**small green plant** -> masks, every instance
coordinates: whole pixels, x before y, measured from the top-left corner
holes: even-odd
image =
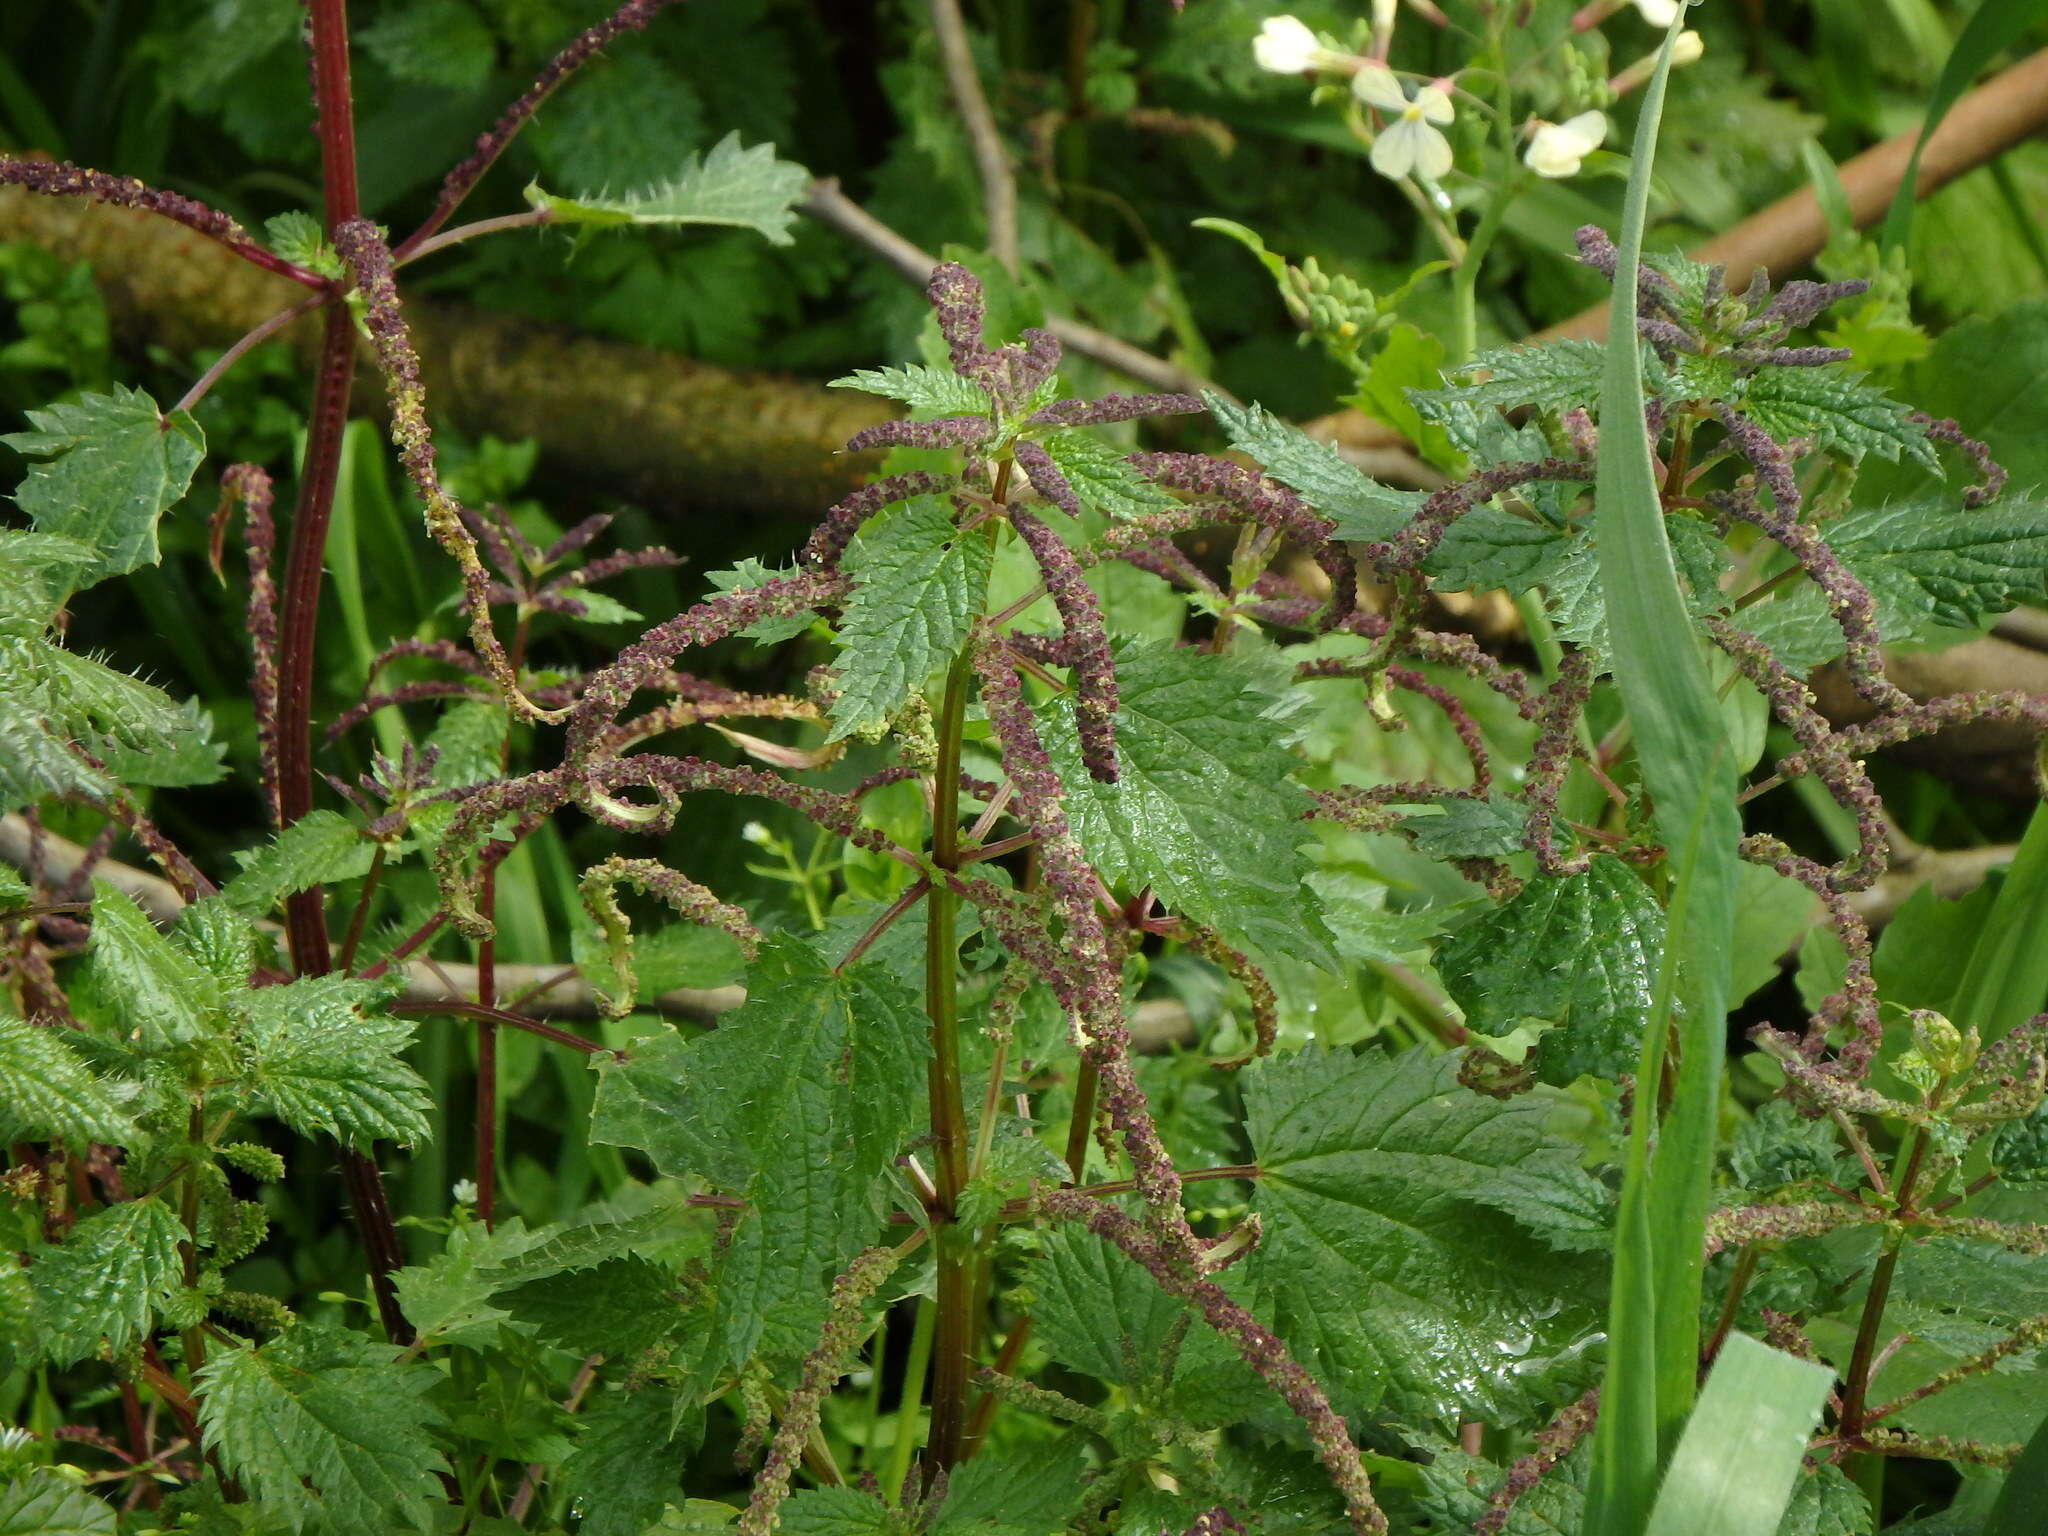
[[[923,360],[837,380],[907,407],[848,446],[891,456],[777,567],[749,560],[588,671],[547,654],[548,621],[642,623],[598,584],[674,558],[658,548],[590,556],[606,517],[559,529],[459,498],[443,475],[396,269],[502,228],[715,221],[783,240],[803,173],[731,141],[644,197],[532,197],[529,213],[446,228],[465,192],[560,79],[660,7],[638,0],[570,46],[450,178],[428,224],[395,243],[357,210],[342,7],[314,0],[309,23],[327,205],[254,237],[187,199],[67,165],[0,158],[0,181],[161,213],[300,283],[323,318],[323,348],[280,584],[271,478],[247,463],[223,470],[212,554],[241,528],[258,782],[276,833],[232,871],[203,869],[161,830],[146,798],[217,777],[222,755],[196,709],[64,645],[66,608],[158,557],[157,530],[205,462],[195,406],[244,345],[171,409],[120,385],[33,414],[21,528],[0,533],[0,795],[22,813],[24,877],[1,876],[0,1131],[8,1147],[0,1308],[0,1530],[999,1533],[1872,1531],[1891,1462],[2011,1468],[2048,1404],[2038,1182],[2048,1174],[2048,1019],[2029,960],[2048,862],[2040,816],[1965,962],[1892,996],[1855,896],[1883,874],[1890,835],[1865,756],[1964,719],[2048,724],[2048,701],[2017,691],[1914,700],[1884,675],[1881,640],[1935,640],[2048,591],[2048,502],[2016,492],[1963,428],[1898,404],[1801,334],[1861,282],[1727,285],[1719,269],[1639,251],[1664,70],[1651,72],[1622,239],[1581,228],[1578,259],[1616,284],[1616,341],[1486,351],[1398,396],[1448,476],[1434,491],[1386,486],[1266,411],[1212,394],[1070,394],[1048,330],[990,335],[989,301],[1024,302],[996,267],[935,266]],[[399,465],[452,572],[449,613],[366,657],[362,700],[324,723],[324,750],[377,728],[368,768],[315,805],[314,621],[359,347],[383,378]],[[596,1199],[509,1201],[498,1136],[504,1031],[560,1056],[576,1107],[563,1156],[609,1162]],[[578,908],[547,973],[507,985],[497,887],[517,849],[549,839]],[[1800,978],[1811,1016],[1726,1068],[1724,1020],[1807,927]],[[1519,598],[1537,663],[1524,669],[1440,624],[1447,594]],[[475,1150],[431,1209],[393,1215],[384,1169],[464,1130]],[[1773,831],[1766,795],[1804,779],[1838,807],[1848,846],[1831,861]],[[1440,176],[1436,103],[1416,91],[1373,145],[1382,172]],[[355,1227],[347,1253],[282,1198],[338,1157]],[[1181,1053],[1147,1055],[1133,1032],[1169,987],[1197,1032]],[[678,978],[741,980],[708,1027],[662,1007]],[[472,1094],[459,1101],[423,1065],[459,1025],[473,1030]],[[1867,711],[1831,725],[1804,679],[1837,660]],[[61,870],[44,819],[83,808],[108,829]],[[1302,270],[1284,277],[1316,326],[1362,303]],[[1925,490],[1858,499],[1872,460],[1925,470]],[[585,1033],[540,1016],[573,983],[604,1017]],[[1570,161],[1584,126],[1528,148],[1539,176]],[[125,833],[161,878],[105,862]],[[1189,450],[1213,426],[1240,458]],[[1749,1111],[1720,1136],[1730,1085]]]

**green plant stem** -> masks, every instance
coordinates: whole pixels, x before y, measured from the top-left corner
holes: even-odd
[[[938,1309],[931,1299],[919,1298],[898,1408],[896,1430],[883,1487],[884,1495],[892,1502],[899,1498],[908,1479],[922,1403],[919,1390],[924,1380],[932,1356]]]
[[[966,1179],[969,1144],[962,1097],[957,978],[957,894],[944,882],[936,882],[928,895],[926,941],[926,1009],[931,1022],[931,1058],[928,1079],[936,1193],[934,1221],[950,1229]],[[931,1374],[931,1423],[923,1462],[927,1481],[958,1461],[964,1437],[971,1344],[975,1263],[962,1233],[948,1230],[937,1233],[936,1331]],[[934,772],[931,862],[941,872],[957,868],[959,858],[961,741],[972,671],[964,650],[949,669],[936,725],[938,754]]]
[[[199,1280],[197,1237],[200,1192],[199,1171],[201,1150],[208,1141],[203,1092],[195,1092],[190,1103],[187,1134],[194,1147],[181,1180],[180,1213],[185,1233],[179,1244],[185,1287],[196,1288]],[[183,1330],[181,1341],[188,1375],[194,1379],[207,1360],[203,1337],[198,1326]]]
[[[1463,246],[1453,274],[1454,320],[1455,325],[1450,353],[1444,361],[1448,369],[1468,362],[1477,353],[1477,287],[1485,257],[1502,223],[1508,208],[1520,191],[1522,179],[1519,167],[1504,186],[1497,190],[1470,238]]]
[[[1883,1251],[1873,1268],[1844,1384],[1839,1432],[1846,1441],[1860,1437],[1864,1426],[1878,1338],[1904,1239],[1903,1233],[1888,1233]],[[1894,1210],[1902,1217],[1911,1215],[1911,1201],[1930,1140],[1917,1126],[1909,1129],[1895,1157]],[[1935,1088],[1936,1100],[1944,1084]]]
[[[497,1112],[497,1023],[493,1018],[479,1016],[477,1034],[477,1065],[475,1091],[475,1182],[477,1187],[476,1210],[487,1231],[494,1225]],[[489,1010],[495,1006],[495,936],[483,939],[478,946],[477,992],[479,1005]],[[486,921],[495,918],[496,866],[483,872],[478,907]]]
[[[1710,1361],[1717,1356],[1732,1327],[1742,1298],[1757,1264],[1757,1248],[1753,1245],[1746,1245],[1740,1252],[1713,1332],[1702,1353],[1705,1360]]]

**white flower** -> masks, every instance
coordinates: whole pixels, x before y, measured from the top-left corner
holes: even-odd
[[[1316,66],[1325,53],[1313,31],[1293,15],[1267,16],[1253,44],[1255,59],[1261,69],[1280,74],[1300,74]]]
[[[1684,5],[1684,0],[1634,0],[1634,4],[1644,20],[1653,26],[1661,28],[1669,26]]]
[[[1372,145],[1369,161],[1378,173],[1396,180],[1413,173],[1438,181],[1452,169],[1453,155],[1448,141],[1440,129],[1454,120],[1455,112],[1449,95],[1439,85],[1422,85],[1410,99],[1391,69],[1369,61],[1353,77],[1352,92],[1361,101],[1384,112],[1389,120]]]
[[[1559,124],[1543,123],[1536,129],[1525,155],[1525,164],[1539,176],[1551,179],[1568,178],[1579,171],[1583,158],[1601,145],[1608,131],[1608,121],[1601,111],[1587,111]]]
[[[1698,31],[1689,29],[1681,32],[1673,42],[1671,59],[1672,67],[1677,68],[1697,61],[1704,53],[1704,41]]]
[[[740,831],[744,841],[756,846],[765,847],[772,846],[775,840],[774,836],[765,825],[757,821],[749,820]]]

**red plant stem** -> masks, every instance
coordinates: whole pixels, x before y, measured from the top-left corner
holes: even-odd
[[[328,302],[293,521],[281,615],[277,781],[280,825],[288,828],[312,809],[311,696],[325,545],[333,504],[354,369],[356,326],[338,292]],[[309,0],[311,64],[323,178],[324,211],[329,232],[358,213],[345,0]],[[409,1343],[413,1333],[399,1306],[390,1276],[404,1261],[377,1165],[370,1153],[344,1145],[337,1158],[364,1248],[372,1291],[386,1335],[395,1343]],[[314,976],[332,969],[322,889],[317,886],[287,899],[287,934],[295,973]]]
[[[1859,1439],[1865,1426],[1868,1395],[1876,1369],[1877,1341],[1902,1245],[1902,1239],[1890,1238],[1874,1266],[1848,1368],[1845,1374],[1838,1437],[1852,1444]],[[1895,1181],[1894,1208],[1900,1218],[1910,1218],[1914,1213],[1911,1201],[1929,1142],[1927,1134],[1908,1130],[1911,1145],[1904,1149],[1904,1168]]]
[[[386,1009],[394,1015],[441,1016],[467,1017],[513,1028],[590,1055],[606,1054],[624,1060],[624,1053],[572,1033],[506,1009],[455,998],[395,1002]]]
[[[475,1090],[475,1156],[476,1210],[487,1231],[493,1226],[495,1203],[495,1163],[497,1116],[497,1023],[492,1019],[479,1014],[477,1037],[477,1072]],[[492,1009],[495,1003],[495,936],[482,940],[478,949],[478,1002],[483,1008]],[[485,868],[480,885],[479,910],[487,920],[494,916],[496,866]]]
[[[224,351],[202,374],[171,409],[171,415],[192,410],[224,375],[249,351],[280,330],[328,300],[325,291],[310,295],[258,324]]]
[[[382,844],[378,844],[348,923],[335,968],[346,973],[351,969],[387,856],[387,848]]]

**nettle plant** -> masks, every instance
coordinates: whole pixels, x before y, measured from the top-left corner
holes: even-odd
[[[17,1529],[884,1532],[1640,1531],[1659,1478],[1680,1508],[1718,1458],[1747,1468],[1792,1532],[1871,1530],[1889,1459],[2009,1466],[2039,1415],[2047,1232],[2026,1182],[2048,1173],[2048,1018],[2015,1019],[1992,952],[1933,1006],[1891,1011],[1855,894],[1884,871],[1888,832],[1863,756],[1964,719],[2048,720],[2043,700],[2008,693],[1914,702],[1884,677],[1878,643],[1961,628],[2043,591],[2048,506],[2014,494],[1961,429],[1892,403],[1792,336],[1855,285],[1728,288],[1713,268],[1636,259],[1660,76],[1652,81],[1625,239],[1579,236],[1644,345],[1495,351],[1409,404],[1441,434],[1460,473],[1433,493],[1390,489],[1256,407],[1176,395],[1069,397],[1050,335],[986,336],[981,280],[954,262],[932,273],[932,360],[841,380],[912,408],[854,441],[899,460],[828,512],[786,570],[751,564],[590,672],[531,656],[537,614],[591,612],[594,583],[665,552],[583,557],[601,521],[543,543],[443,486],[393,264],[419,251],[554,81],[653,6],[633,6],[571,47],[451,181],[428,228],[395,246],[354,211],[340,7],[310,12],[329,216],[282,255],[185,202],[70,168],[4,163],[9,181],[158,209],[302,277],[327,329],[280,598],[269,478],[231,467],[214,538],[243,527],[261,781],[279,833],[220,884],[160,832],[138,793],[203,781],[216,760],[195,710],[62,645],[71,596],[143,562],[204,451],[188,415],[130,391],[54,407],[16,445],[44,457],[18,498],[37,528],[0,536],[0,783],[17,806],[94,806],[109,830],[59,874],[32,819],[23,879],[1,889],[11,1014],[0,1021],[9,1249],[0,1289],[10,1429],[0,1449],[0,1517]],[[395,444],[434,537],[456,562],[468,637],[402,639],[374,667],[441,669],[373,689],[328,735],[431,706],[436,723],[315,808],[309,695],[323,533],[359,338],[387,383]],[[586,1055],[597,1082],[582,1140],[633,1154],[602,1200],[553,1223],[498,1210],[495,1049],[501,1027]],[[596,1040],[536,1019],[496,986],[494,874],[551,817],[608,846],[579,880],[590,927],[576,963],[626,1031]],[[427,1014],[476,1025],[476,1163],[412,1264],[385,1197],[377,1145],[418,1146],[451,1120],[407,1055]],[[1758,1028],[1740,1130],[1720,1148],[1723,1031],[1739,948],[1794,943],[1812,911],[1804,1031]],[[338,1155],[370,1294],[296,1296],[279,1277],[281,1182]],[[767,807],[743,836],[803,903],[751,913],[662,856],[710,795]],[[688,1033],[645,1011],[636,960],[701,928],[744,955],[745,1004]],[[1840,806],[1848,849],[1830,863],[1738,822],[1738,803],[1801,779]],[[1522,594],[1539,665],[1511,666],[1437,618],[1446,593]],[[1200,1048],[1169,1062],[1133,1050],[1139,991],[1163,977],[1203,1000]],[[746,691],[681,666],[739,640],[825,661],[787,692]],[[1872,456],[1941,469],[1943,444],[1972,462],[1975,484],[1856,506],[1857,473]],[[1104,428],[1207,409],[1242,461],[1114,444]],[[476,944],[475,997],[404,997],[408,966],[460,938]],[[1837,657],[1869,710],[1831,726],[1802,679]],[[132,878],[89,880],[123,830],[160,866],[170,897]],[[2038,878],[2034,840],[1982,926],[1995,950]],[[737,148],[660,201],[674,219],[716,174],[788,180]],[[430,869],[388,921],[368,921],[411,860]],[[538,197],[533,224],[597,206]]]

